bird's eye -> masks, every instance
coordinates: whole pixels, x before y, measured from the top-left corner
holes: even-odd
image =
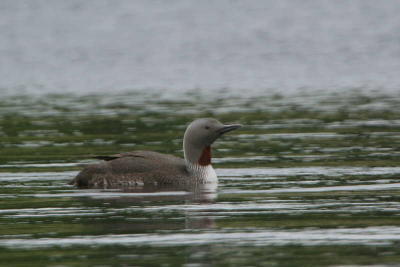
[[[205,129],[208,130],[211,128],[209,126],[205,126]]]

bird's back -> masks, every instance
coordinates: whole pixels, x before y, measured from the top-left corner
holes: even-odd
[[[131,186],[141,184],[175,184],[184,182],[189,176],[184,160],[175,156],[149,151],[135,151],[102,157],[97,157],[106,161],[87,166],[76,176],[72,183],[80,187],[106,187],[108,188],[126,186]]]

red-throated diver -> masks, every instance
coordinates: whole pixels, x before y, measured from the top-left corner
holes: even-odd
[[[151,151],[137,151],[129,152],[108,156],[100,156],[95,158],[106,160],[103,162],[87,166],[70,182],[79,187],[105,187],[109,188],[127,186],[131,186],[141,184],[174,184],[197,183],[213,183],[217,182],[217,176],[211,165],[211,144],[223,134],[241,127],[239,124],[225,125],[215,119],[209,118],[202,118],[194,121],[188,126],[185,132],[183,141],[184,159],[173,156]]]

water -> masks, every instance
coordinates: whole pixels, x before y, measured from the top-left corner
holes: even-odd
[[[170,99],[167,95],[155,98],[151,92],[141,94],[132,91],[124,94],[68,95],[44,95],[35,97],[13,96],[3,98],[0,103],[0,136],[1,140],[0,171],[0,258],[3,265],[18,266],[102,265],[208,266],[212,265],[235,266],[355,266],[368,265],[391,266],[400,263],[400,173],[399,160],[400,134],[399,115],[400,94],[366,94],[360,91],[350,91],[343,95],[335,93],[263,96],[224,97],[222,92],[216,91],[211,102],[208,94],[190,92],[183,94],[179,100]],[[90,155],[103,155],[138,149],[155,150],[182,156],[181,139],[186,125],[193,117],[215,116],[223,121],[241,123],[244,127],[218,140],[214,147],[214,165],[219,178],[219,187],[205,186],[194,188],[154,187],[115,189],[79,189],[67,184],[85,164],[93,162]]]

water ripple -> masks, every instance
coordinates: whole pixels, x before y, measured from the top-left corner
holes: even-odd
[[[228,228],[225,232],[182,233],[162,234],[135,234],[113,235],[91,236],[75,236],[64,238],[15,239],[4,239],[0,240],[0,247],[17,248],[26,248],[49,247],[57,246],[60,247],[66,247],[78,245],[83,246],[94,246],[117,245],[129,246],[134,245],[167,246],[201,245],[221,243],[228,243],[235,246],[244,245],[260,246],[271,245],[279,246],[284,245],[303,245],[307,246],[324,245],[360,245],[360,244],[372,246],[379,245],[389,245],[400,240],[400,227],[394,227],[387,226],[383,227],[350,228],[334,229],[291,230],[284,231],[276,230],[248,231],[230,232]]]

